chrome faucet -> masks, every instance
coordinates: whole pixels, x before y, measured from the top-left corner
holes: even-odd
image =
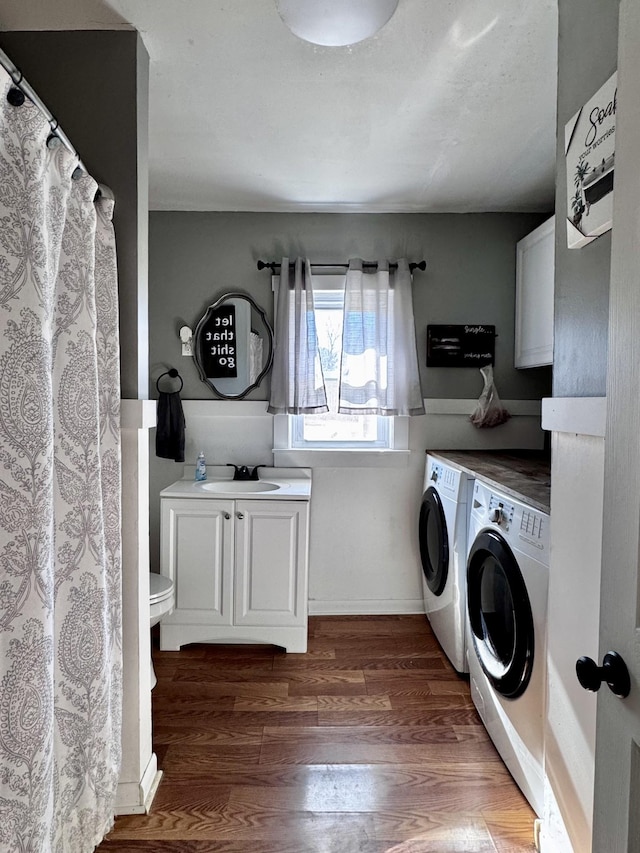
[[[233,480],[258,480],[258,468],[266,466],[262,465],[257,465],[251,470],[245,465],[238,466],[232,463],[227,463],[227,467],[234,467],[234,473]]]

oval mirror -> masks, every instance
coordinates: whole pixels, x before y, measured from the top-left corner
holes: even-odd
[[[273,357],[273,332],[264,312],[249,295],[238,292],[225,293],[211,305],[198,323],[194,335],[194,356],[202,380],[210,386],[216,395],[224,399],[241,399],[258,386],[272,365]]]

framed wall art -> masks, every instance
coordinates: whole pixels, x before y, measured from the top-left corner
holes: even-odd
[[[612,228],[617,90],[617,76],[615,72],[595,95],[579,110],[565,126],[565,152],[567,183],[567,243],[569,248],[579,248]]]
[[[426,364],[430,367],[480,367],[494,363],[496,333],[494,325],[469,324],[465,325],[427,325],[427,355]]]

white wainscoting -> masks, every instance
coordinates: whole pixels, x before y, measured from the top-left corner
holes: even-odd
[[[413,419],[416,423],[414,430],[420,430],[420,434],[427,447],[435,449],[479,450],[506,449],[543,449],[545,437],[541,424],[541,402],[537,400],[502,400],[502,404],[512,416],[507,422],[496,427],[479,429],[473,426],[469,419],[477,404],[477,399],[425,399],[426,416]]]
[[[309,611],[313,614],[382,614],[423,612],[423,605],[417,524],[422,493],[426,453],[430,449],[540,449],[545,439],[540,424],[540,401],[502,401],[512,416],[508,422],[492,429],[475,429],[468,419],[478,400],[424,400],[427,414],[409,419],[409,450],[387,455],[376,464],[368,460],[369,454],[337,453],[330,461],[314,467],[310,517]],[[267,413],[267,401],[186,400],[182,402],[186,421],[186,463],[193,464],[201,448],[205,453],[208,464],[273,464],[273,416]],[[158,484],[161,488],[182,476],[183,467],[161,460],[168,481]],[[159,530],[159,519],[152,518],[152,536]]]
[[[120,412],[122,468],[122,542],[123,644],[123,684],[122,763],[116,801],[116,815],[147,813],[160,779],[156,756],[152,749],[150,668],[149,588],[149,451],[148,430],[155,426],[155,401],[121,399]]]
[[[591,853],[591,841],[595,763],[596,703],[579,685],[575,673],[575,661],[582,655],[598,658],[606,405],[606,398],[550,398],[542,401],[543,427],[552,431],[551,547],[548,619],[548,699],[545,729],[545,800],[540,842],[542,853]]]

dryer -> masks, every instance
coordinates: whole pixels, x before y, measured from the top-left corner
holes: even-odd
[[[472,699],[490,736],[508,769],[538,816],[542,816],[543,796],[544,719],[546,706],[546,630],[549,557],[549,515],[526,505],[480,481],[475,481],[470,515],[467,572],[468,634],[468,656]]]
[[[473,476],[428,454],[419,521],[419,538],[425,611],[435,635],[454,668],[461,673],[467,673],[466,636],[466,566],[468,509],[473,481]]]

